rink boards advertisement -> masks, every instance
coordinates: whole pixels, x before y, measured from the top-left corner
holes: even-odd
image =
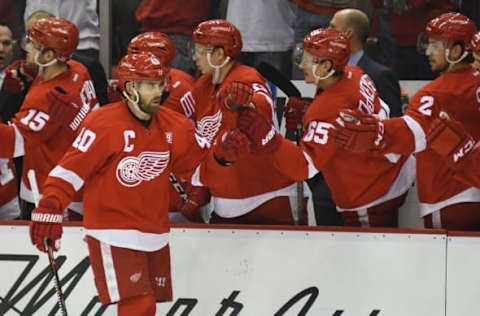
[[[181,226],[172,229],[171,238],[172,269],[174,302],[157,304],[157,315],[180,316],[236,315],[241,316],[282,315],[347,316],[419,315],[469,315],[468,311],[478,310],[479,279],[476,275],[480,261],[478,237],[449,237],[442,231],[404,231],[395,233],[378,230],[356,231],[294,230],[227,227],[222,228]],[[0,315],[59,315],[46,255],[37,251],[30,243],[27,226],[0,225],[0,267],[3,275],[0,284]],[[70,315],[117,315],[115,306],[102,307],[98,301],[81,227],[65,227],[61,250],[57,255],[60,277],[66,298],[66,304]],[[446,270],[449,284],[455,291],[446,308],[446,280]],[[447,241],[456,247],[448,250],[448,255],[456,253],[452,266],[447,260]]]
[[[480,278],[477,273],[480,262],[479,238],[474,236],[447,236],[444,231],[403,231],[396,233],[377,230],[345,231],[306,229],[297,230],[248,228],[224,226],[220,229],[209,226],[176,226],[171,233],[172,272],[174,301],[157,305],[157,315],[180,316],[220,316],[307,315],[322,316],[471,315],[471,311],[479,310]],[[30,243],[27,226],[0,225],[0,267],[2,275],[0,285],[0,315],[60,315],[49,269],[47,256],[37,251]],[[102,307],[98,301],[81,227],[64,227],[61,250],[57,255],[60,275],[69,315],[117,315],[115,306]]]

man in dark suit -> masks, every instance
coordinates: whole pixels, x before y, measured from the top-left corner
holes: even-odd
[[[400,86],[397,78],[391,69],[373,60],[364,53],[364,45],[369,34],[369,19],[365,13],[356,9],[344,9],[336,12],[330,22],[330,27],[338,30],[344,33],[350,39],[351,54],[347,65],[355,65],[361,68],[367,74],[371,77],[379,93],[380,98],[390,107],[390,117],[397,117],[402,115],[402,108]]]

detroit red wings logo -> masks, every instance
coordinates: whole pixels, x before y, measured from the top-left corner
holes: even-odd
[[[132,156],[124,157],[117,166],[116,175],[118,181],[123,185],[127,187],[133,187],[138,185],[143,181],[148,181],[152,180],[163,172],[169,163],[169,151],[165,152],[141,152],[138,157]]]
[[[197,122],[196,130],[199,135],[205,138],[211,143],[212,143],[212,141],[215,137],[219,130],[221,125],[222,115],[221,111],[219,110],[218,112],[210,116],[206,116]]]

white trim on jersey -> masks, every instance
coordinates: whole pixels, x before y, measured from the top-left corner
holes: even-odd
[[[201,165],[199,165],[195,170],[191,178],[191,184],[194,186],[204,186],[202,182],[200,180],[200,173]]]
[[[84,182],[84,180],[74,172],[57,165],[55,168],[50,171],[49,176],[59,178],[71,184],[75,191],[79,191],[82,186],[83,186]]]
[[[101,253],[107,288],[110,298],[110,300],[112,303],[120,300],[120,296],[118,286],[113,259],[111,251],[111,246],[107,244],[100,241],[100,245]]]
[[[24,140],[23,136],[18,129],[15,124],[12,124],[13,127],[15,132],[15,143],[14,147],[13,158],[18,158],[16,157],[24,156],[25,152],[24,144]]]
[[[390,186],[389,190],[384,195],[373,201],[365,205],[360,206],[355,208],[347,209],[337,206],[337,210],[340,212],[347,211],[356,211],[369,208],[391,200],[398,197],[407,192],[412,185],[415,180],[416,176],[416,160],[414,156],[410,155],[408,159],[404,163],[394,181]]]
[[[306,152],[302,151],[302,152],[304,156],[307,161],[308,169],[308,178],[311,178],[315,176],[319,171],[315,166],[312,159]]]
[[[415,153],[425,150],[426,146],[426,138],[425,133],[422,128],[420,124],[414,119],[407,115],[402,116],[402,117],[405,122],[414,135],[415,145]]]
[[[459,203],[470,202],[480,202],[480,189],[473,187],[471,187],[445,200],[435,203],[424,203],[420,201],[420,212],[422,217],[430,214],[447,206]]]
[[[190,118],[193,114],[195,111],[195,101],[191,92],[192,91],[187,91],[180,99],[180,103],[182,107],[184,113],[187,118]]]

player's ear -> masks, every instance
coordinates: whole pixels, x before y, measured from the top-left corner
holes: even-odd
[[[320,62],[318,69],[321,69],[322,72],[326,74],[330,72],[333,66],[333,62],[330,60],[324,60]]]
[[[46,49],[45,51],[44,49],[44,57],[47,61],[48,62],[49,62],[55,58],[56,58],[56,54],[54,50],[50,49]]]
[[[452,60],[456,60],[460,58],[462,56],[464,49],[463,50],[463,45],[460,43],[456,43],[452,45],[450,49],[450,54],[449,58]]]
[[[125,84],[125,90],[129,95],[133,95],[134,94],[133,89],[134,91],[134,82],[132,81],[127,81]]]
[[[223,60],[226,56],[225,57],[225,52],[223,47],[215,47],[215,49],[213,51],[213,56],[214,56],[219,60]]]

